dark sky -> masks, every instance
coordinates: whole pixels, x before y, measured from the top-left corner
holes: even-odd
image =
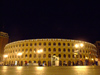
[[[71,39],[82,40],[87,41],[93,43],[98,40],[99,42],[100,40],[100,6],[99,2],[78,2],[75,0],[75,2],[71,2],[63,1],[61,2],[57,0],[58,1],[43,1],[43,0],[36,2],[37,1],[32,2],[28,1],[17,1],[19,0],[14,1],[14,0],[9,2],[9,1],[2,0],[1,11],[1,18],[0,31],[3,31],[8,33],[10,37],[11,41],[14,41],[26,39],[46,38],[54,38]]]

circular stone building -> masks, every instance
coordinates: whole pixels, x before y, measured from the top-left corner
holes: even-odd
[[[58,66],[62,66],[79,65],[89,65],[93,64],[97,55],[97,53],[96,46],[94,44],[87,42],[78,40],[62,39],[31,39],[29,40],[24,40],[12,42],[8,44],[5,46],[4,55],[4,65],[26,65],[24,64],[31,65],[40,65],[44,64],[43,65],[51,66],[53,65]]]

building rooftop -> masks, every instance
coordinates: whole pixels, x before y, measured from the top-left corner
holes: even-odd
[[[8,34],[9,33],[1,32],[0,30],[0,38],[1,36],[5,37],[9,37]]]

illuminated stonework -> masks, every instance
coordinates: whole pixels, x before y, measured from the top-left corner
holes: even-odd
[[[84,65],[85,60],[89,60],[89,62],[94,62],[92,61],[96,58],[97,54],[96,46],[95,45],[88,42],[76,40],[64,39],[33,39],[29,40],[25,40],[17,41],[10,43],[5,46],[5,50],[4,51],[5,55],[9,55],[8,56],[6,60],[6,63],[10,65],[15,63],[15,61],[18,61],[20,65],[24,65],[24,62],[27,61],[29,63],[33,63],[34,60],[34,63],[38,63],[40,59],[41,63],[45,62],[46,64],[50,66],[51,65],[50,61],[51,63],[51,57],[54,55],[58,57],[59,57],[59,66],[62,66],[66,64],[67,62],[67,65],[71,65],[71,63],[72,61],[74,65],[75,64],[79,61],[81,61],[83,66],[83,63]],[[22,55],[18,56],[18,53],[22,53]],[[75,47],[76,44],[81,46]],[[37,51],[39,50],[42,52]]]
[[[0,32],[0,62],[3,61],[4,48],[5,46],[8,42],[9,38],[8,34],[4,32]]]

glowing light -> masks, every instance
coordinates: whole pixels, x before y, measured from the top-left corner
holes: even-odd
[[[37,52],[40,53],[39,49]]]
[[[75,44],[76,49],[77,48],[85,46],[81,43],[82,44]]]
[[[20,56],[23,54],[21,53],[16,54],[19,56]]]
[[[80,46],[83,47],[84,46],[81,42]]]
[[[7,66],[3,66],[3,69],[5,69],[1,71],[6,72],[7,72],[8,68],[7,70],[8,67]]]
[[[40,53],[44,51],[43,50],[41,49],[36,52]]]
[[[36,67],[38,71],[39,70],[43,70],[45,68],[43,67]]]
[[[93,58],[90,60],[95,60]]]
[[[87,74],[88,70],[87,66],[76,66],[73,68],[77,68],[75,70],[77,73],[77,75],[84,75],[85,73],[83,72],[86,72]]]
[[[17,70],[21,70],[23,68],[21,67],[17,67]]]
[[[85,57],[85,59],[88,59],[88,57]]]
[[[77,44],[75,44],[75,47],[78,48],[80,46]]]
[[[8,57],[8,55],[4,55],[4,58]]]
[[[43,52],[42,48],[40,51],[41,52]]]

